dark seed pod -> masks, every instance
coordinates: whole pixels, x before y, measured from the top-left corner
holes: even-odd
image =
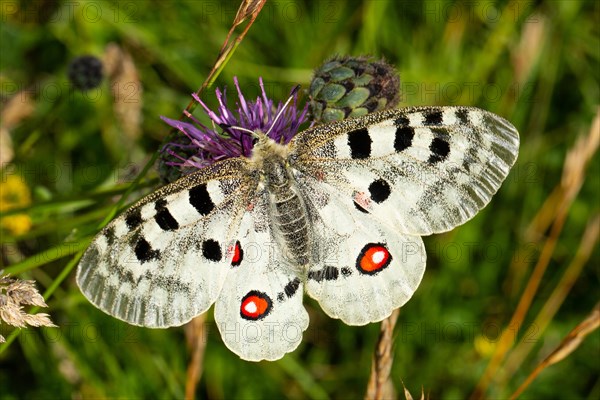
[[[384,61],[371,61],[366,57],[336,57],[326,62],[316,70],[310,86],[310,108],[315,122],[320,123],[364,115],[377,111],[393,108],[398,104],[400,79],[393,67]]]
[[[68,67],[68,77],[73,86],[78,89],[84,91],[97,87],[101,82],[103,78],[103,68],[101,60],[93,56],[86,55],[75,58],[71,61]]]

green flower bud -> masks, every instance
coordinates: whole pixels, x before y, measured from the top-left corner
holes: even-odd
[[[316,70],[310,86],[310,108],[314,121],[321,123],[364,115],[373,112],[396,107],[399,100],[399,78],[393,67],[384,61],[371,61],[366,57],[341,57],[337,56],[326,62]]]

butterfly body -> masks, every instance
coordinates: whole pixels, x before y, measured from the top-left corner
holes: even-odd
[[[90,301],[109,314],[133,324],[150,327],[169,327],[183,324],[215,304],[215,318],[224,343],[244,360],[276,360],[297,347],[308,324],[308,315],[302,304],[303,292],[316,299],[327,314],[354,326],[380,321],[408,301],[417,288],[425,270],[426,253],[421,236],[446,231],[469,220],[491,200],[517,158],[519,134],[509,122],[489,112],[469,107],[415,107],[386,111],[314,127],[297,134],[288,144],[279,144],[260,132],[251,156],[223,160],[187,176],[145,197],[102,230],[81,259],[76,280]]]
[[[258,143],[254,150],[258,158],[262,160],[262,164],[258,170],[262,172],[266,189],[269,195],[269,208],[271,219],[272,229],[277,232],[275,236],[285,255],[291,258],[292,263],[297,271],[304,271],[309,261],[310,249],[310,227],[307,217],[306,208],[296,186],[296,182],[291,174],[285,158],[285,151],[276,151],[279,145],[269,138]]]

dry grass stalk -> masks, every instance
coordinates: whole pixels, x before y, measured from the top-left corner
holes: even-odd
[[[11,137],[9,130],[0,124],[0,168],[2,168],[12,161],[14,156],[14,149]]]
[[[587,136],[580,138],[567,154],[563,168],[563,174],[559,187],[554,190],[561,194],[553,201],[557,203],[553,208],[553,219],[549,236],[545,242],[538,260],[523,292],[516,309],[509,323],[502,333],[487,367],[471,397],[473,399],[483,398],[486,391],[493,378],[498,375],[498,370],[514,342],[514,335],[515,327],[521,327],[527,312],[539,287],[540,283],[553,254],[571,205],[586,178],[586,170],[589,162],[597,150],[600,143],[600,108],[599,108]],[[546,202],[540,212],[546,208]]]
[[[561,205],[565,197],[576,195],[585,178],[585,168],[588,162],[593,156],[597,150],[600,142],[600,109],[598,109],[595,117],[587,137],[580,139],[566,156],[561,182],[552,192],[531,222],[527,230],[526,235],[526,240],[533,240],[538,237],[549,228],[556,215],[556,211]]]
[[[532,325],[538,329],[538,336],[543,333],[562,304],[588,261],[597,243],[600,231],[600,215],[597,215],[589,221],[574,258],[567,268],[560,281],[536,317]],[[515,348],[507,359],[504,376],[508,379],[512,376],[535,345],[535,341],[529,340],[522,340]]]
[[[525,381],[512,395],[510,399],[516,399],[544,369],[561,361],[574,351],[582,342],[584,338],[600,326],[600,303],[598,303],[586,319],[579,324],[572,330],[569,333],[552,353],[541,362],[538,365]]]
[[[201,377],[203,369],[203,358],[206,346],[205,318],[205,314],[201,314],[189,322],[185,327],[185,332],[188,344],[191,354],[191,358],[187,368],[186,380],[185,397],[186,400],[194,399],[197,385]]]
[[[110,80],[110,86],[114,100],[113,109],[127,139],[131,142],[135,141],[141,134],[142,104],[142,86],[136,66],[130,54],[114,43],[111,43],[106,46],[103,63],[106,73]]]
[[[393,333],[399,314],[400,309],[395,309],[390,316],[382,321],[379,338],[376,346],[373,358],[371,374],[366,393],[365,399],[372,400],[380,400],[386,398],[395,398],[395,392],[393,384],[389,378],[393,362]]]
[[[403,386],[405,398],[407,400],[413,400],[413,398],[409,391],[408,390],[404,385],[404,383],[403,382]],[[422,387],[420,400],[425,400],[424,392]]]
[[[533,14],[528,17],[531,21],[536,21],[536,23],[527,23],[523,25],[523,30],[521,34],[521,38],[517,46],[511,54],[513,66],[515,74],[515,80],[520,84],[526,83],[539,61],[542,53],[545,47],[548,31],[546,18],[541,14]]]
[[[258,16],[267,0],[243,0],[238,10],[234,20],[216,60],[208,76],[200,88],[196,93],[198,96],[208,87],[214,82],[227,61],[241,42]],[[242,24],[245,20],[249,21],[241,33],[237,36],[233,42],[229,41],[235,29]],[[185,110],[191,112],[194,108],[196,103],[193,99]]]
[[[50,319],[48,314],[43,313],[33,314],[28,314],[23,311],[23,305],[29,305],[41,307],[47,307],[46,303],[35,287],[35,282],[31,280],[22,280],[14,278],[10,278],[9,275],[2,275],[2,271],[0,271],[0,320],[9,325],[20,328],[25,328],[29,325],[35,327],[43,326],[52,327],[56,327]],[[5,342],[5,338],[0,334],[0,343]]]
[[[10,133],[12,129],[22,121],[28,118],[35,110],[35,105],[30,92],[24,90],[17,93],[8,100],[2,106],[2,110],[0,113],[0,168],[4,168],[5,165],[12,161],[14,154],[14,150]]]

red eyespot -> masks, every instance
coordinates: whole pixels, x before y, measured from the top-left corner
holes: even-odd
[[[368,243],[360,252],[357,259],[356,266],[359,271],[363,273],[372,275],[377,273],[387,267],[392,260],[392,256],[387,249],[384,244],[378,243]]]
[[[244,296],[241,303],[240,314],[243,319],[250,320],[258,320],[263,318],[269,314],[272,308],[272,302],[269,296],[264,293],[257,291],[251,291]]]
[[[242,249],[239,241],[236,241],[233,251],[233,257],[231,263],[232,266],[239,266],[241,263],[243,259],[243,249]]]

